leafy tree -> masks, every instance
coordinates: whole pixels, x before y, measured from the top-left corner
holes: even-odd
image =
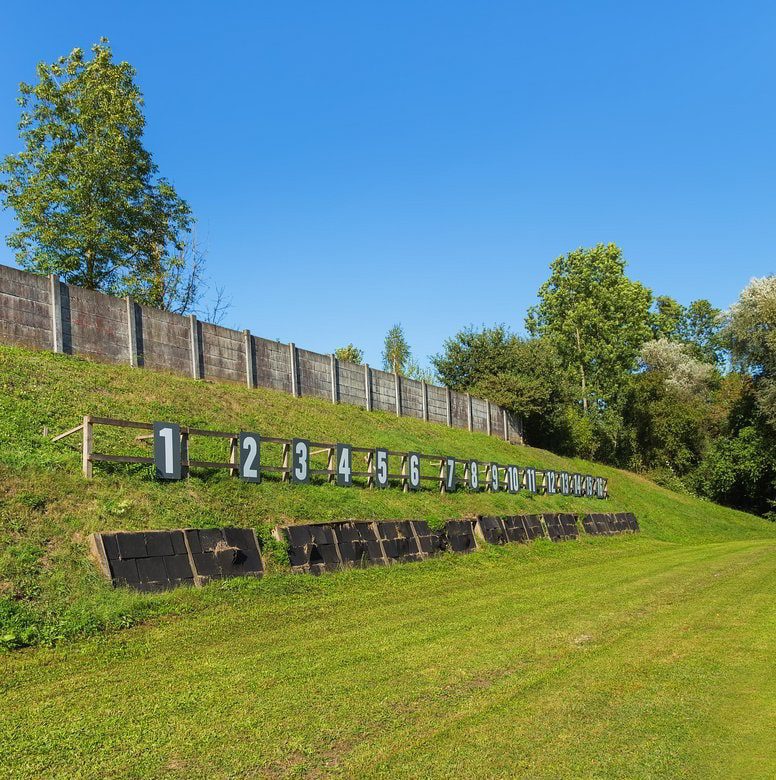
[[[69,283],[114,294],[131,294],[142,302],[175,308],[175,295],[170,295],[169,276],[185,265],[185,238],[193,223],[190,208],[166,179],[159,177],[157,166],[142,143],[145,124],[142,95],[135,82],[135,70],[126,62],[115,63],[106,38],[93,46],[91,60],[78,48],[51,64],[41,63],[37,66],[37,84],[20,84],[21,119],[18,126],[24,150],[6,157],[0,166],[3,177],[0,190],[4,206],[15,210],[17,226],[7,240],[21,266],[38,273],[58,273]]]
[[[362,350],[350,343],[346,346],[335,349],[335,355],[338,360],[350,362],[358,365],[363,363],[364,355]]]
[[[404,375],[407,367],[411,359],[411,350],[404,334],[403,327],[399,324],[395,324],[387,333],[384,342],[384,347],[382,355],[384,370]]]
[[[662,295],[655,298],[655,311],[651,313],[651,325],[654,339],[675,339],[679,334],[683,319],[685,315],[685,307],[669,296]]]
[[[462,330],[444,342],[443,352],[433,357],[431,362],[443,384],[453,390],[464,392],[469,390],[484,378],[511,372],[515,364],[515,352],[519,339],[500,325],[478,331],[470,327]]]
[[[651,336],[649,314],[652,293],[638,282],[630,280],[625,274],[626,263],[620,248],[613,244],[600,244],[590,249],[578,249],[558,258],[552,263],[550,279],[539,289],[539,304],[529,310],[526,326],[530,334],[548,338],[556,348],[565,367],[576,377],[579,398],[584,411],[588,412],[590,400],[609,403],[627,380],[628,373],[634,368],[641,346]]]
[[[549,342],[539,339],[520,339],[502,325],[480,329],[466,328],[445,341],[442,353],[432,358],[432,362],[443,384],[457,391],[468,392],[491,401],[522,417],[526,436],[534,445],[551,447],[559,451],[568,451],[568,436],[561,406],[569,402],[569,392],[557,354]]]
[[[724,361],[724,351],[720,337],[723,321],[722,312],[705,299],[700,299],[692,302],[684,311],[679,330],[679,338],[691,346],[698,358],[711,364],[721,365]]]
[[[731,351],[731,355],[735,364],[754,378],[757,401],[760,408],[772,427],[776,431],[776,274],[765,278],[753,279],[741,293],[738,301],[731,307],[724,333],[724,338]]]
[[[660,372],[664,378],[665,383],[679,393],[689,396],[697,395],[708,389],[717,375],[712,365],[694,358],[689,345],[662,338],[657,340],[646,342],[642,347],[640,359],[641,367],[648,371]]]

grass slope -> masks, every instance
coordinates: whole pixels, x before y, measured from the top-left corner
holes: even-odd
[[[635,475],[440,426],[277,393],[98,364],[66,357],[0,346],[0,633],[9,647],[92,633],[94,637],[5,655],[0,683],[0,777],[181,777],[369,776],[400,777],[770,777],[776,772],[771,736],[776,687],[771,665],[776,649],[776,528],[763,520],[656,487]],[[139,467],[97,468],[94,481],[81,479],[78,453],[43,436],[77,424],[84,413],[144,420],[165,419],[205,427],[325,440],[602,473],[610,478],[609,510],[633,510],[644,529],[636,536],[505,547],[409,565],[309,578],[283,574],[282,551],[277,551],[274,576],[148,597],[109,588],[86,557],[85,536],[93,530],[246,524],[265,531],[278,521],[415,517],[437,520],[470,514],[603,508],[597,500],[423,491],[418,495],[327,486],[247,485],[222,473],[201,473],[182,483],[158,485]],[[138,445],[120,431],[98,440],[98,448],[126,452]],[[123,632],[102,632],[152,617],[151,621]]]

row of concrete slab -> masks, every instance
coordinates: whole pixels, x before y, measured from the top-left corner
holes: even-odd
[[[316,574],[352,567],[419,561],[447,551],[466,554],[484,543],[492,544],[523,543],[542,538],[559,541],[579,538],[580,526],[577,516],[566,512],[508,516],[482,516],[472,519],[448,520],[442,529],[432,529],[425,520],[385,521],[348,521],[280,526],[273,531],[275,538],[286,544],[292,572]],[[260,540],[252,528],[208,529],[98,533],[91,536],[91,550],[104,575],[115,584],[146,592],[166,590],[182,585],[200,586],[214,580],[240,576],[262,576],[265,570]],[[587,514],[581,518],[581,528],[589,535],[606,535],[639,531],[639,525],[633,513]]]

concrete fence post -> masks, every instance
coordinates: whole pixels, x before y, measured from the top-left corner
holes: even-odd
[[[255,363],[255,357],[253,347],[253,340],[249,329],[244,329],[243,335],[245,355],[246,375],[246,383],[249,388],[256,388]]]
[[[429,418],[428,411],[428,387],[426,381],[422,379],[421,384],[422,417],[424,421],[428,422]]]
[[[128,343],[128,355],[130,367],[138,367],[138,350],[136,326],[135,307],[134,302],[130,296],[125,296],[126,304]]]
[[[199,345],[199,332],[196,314],[189,315],[190,329],[191,368],[192,372],[192,376],[196,379],[202,378]]]
[[[367,411],[371,411],[372,409],[371,379],[370,369],[368,364],[364,364],[364,371],[365,393],[366,404],[365,407]]]
[[[492,435],[491,407],[490,401],[486,401],[486,430],[488,436]]]
[[[54,274],[49,274],[52,334],[52,348],[54,352],[59,353],[64,352],[62,317],[61,294],[60,281],[58,275]]]
[[[467,410],[467,416],[468,430],[471,432],[473,429],[473,416],[472,399],[470,393],[466,392]]]
[[[336,356],[333,352],[330,356],[331,395],[332,403],[337,404],[339,401],[339,392],[338,369],[338,361]]]
[[[452,427],[453,423],[452,418],[452,401],[451,392],[450,388],[446,388],[446,409],[447,423],[448,427]]]
[[[502,409],[503,424],[504,430],[504,440],[508,442],[509,440],[509,429],[507,413],[505,409]]]
[[[299,397],[300,393],[297,360],[297,351],[294,343],[289,343],[289,355],[291,374],[292,395]]]
[[[402,416],[401,391],[401,377],[398,372],[394,372],[395,384],[395,408],[397,416]]]

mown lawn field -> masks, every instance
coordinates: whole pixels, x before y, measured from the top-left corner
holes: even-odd
[[[0,346],[0,645],[0,778],[513,777],[687,778],[776,777],[776,605],[776,527],[758,518],[665,490],[636,475],[441,426],[228,384],[209,383]],[[267,546],[271,573],[261,581],[244,579],[149,597],[109,587],[87,556],[86,535],[97,530],[252,524],[265,536],[274,522],[421,517],[436,523],[453,516],[601,509],[636,513],[641,534],[485,548],[473,554],[311,578],[287,573],[281,548]],[[546,496],[384,491],[317,485],[295,487],[271,481],[249,486],[223,474],[198,473],[182,483],[160,485],[141,467],[98,468],[91,482],[80,477],[78,452],[50,442],[51,432],[72,426],[86,413],[353,443],[597,473],[610,477],[608,502]],[[103,447],[141,447],[135,442],[107,438]]]

